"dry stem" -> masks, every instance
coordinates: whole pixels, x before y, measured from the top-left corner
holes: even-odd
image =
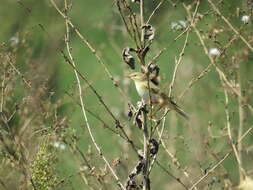
[[[86,126],[88,130],[89,135],[98,153],[104,161],[108,168],[109,168],[117,183],[119,185],[121,189],[125,190],[125,189],[124,185],[120,182],[119,177],[118,177],[108,161],[103,154],[100,147],[99,146],[96,142],[96,141],[92,133],[88,120],[84,106],[83,99],[81,83],[76,69],[74,69],[74,71],[76,78],[78,86],[79,91],[79,95],[81,107],[84,119],[85,119]],[[63,17],[65,18],[66,34],[65,42],[66,44],[68,54],[72,65],[76,68],[76,66],[70,50],[69,41],[69,23],[68,18],[67,16]],[[67,11],[67,0],[65,0],[65,8]]]

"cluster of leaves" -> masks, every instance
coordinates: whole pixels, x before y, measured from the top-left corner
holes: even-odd
[[[55,169],[56,157],[54,151],[54,147],[50,144],[47,142],[45,142],[41,144],[33,162],[32,161],[31,170],[31,178],[32,184],[36,190],[52,190],[56,189],[57,181],[56,173],[54,167]]]

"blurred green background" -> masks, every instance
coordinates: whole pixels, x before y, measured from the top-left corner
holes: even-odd
[[[76,82],[73,71],[59,52],[66,49],[64,39],[66,33],[64,20],[57,12],[49,1],[41,1],[25,0],[21,1],[11,0],[2,0],[0,8],[0,43],[4,43],[15,49],[16,65],[21,73],[38,88],[46,84],[47,92],[46,98],[53,104],[62,99],[62,103],[57,108],[57,114],[68,118],[70,130],[78,136],[77,144],[83,153],[97,155],[88,134],[80,108],[70,96],[78,101]],[[221,157],[230,149],[227,136],[221,136],[226,129],[226,121],[224,105],[224,92],[217,72],[213,69],[190,89],[180,101],[179,103],[192,118],[190,124],[170,112],[166,124],[165,140],[170,150],[175,153],[183,167],[187,167],[193,181],[217,161],[206,149],[207,141],[214,152]],[[139,99],[133,84],[124,76],[131,71],[122,61],[121,52],[127,46],[134,47],[134,43],[127,34],[114,1],[102,0],[81,0],[71,2],[69,16],[75,25],[94,47],[115,79],[128,96],[134,106]],[[124,124],[131,137],[141,146],[141,134],[127,118],[126,101],[112,83],[101,64],[87,47],[77,36],[73,30],[70,30],[70,44],[72,48],[72,53],[79,71],[85,75],[113,112]],[[149,23],[156,29],[155,39],[147,56],[147,62],[164,47],[168,47],[159,59],[157,63],[161,69],[162,85],[170,84],[175,64],[175,56],[178,60],[185,39],[185,35],[176,41],[172,41],[183,31],[172,30],[171,23],[186,19],[187,14],[182,4],[193,5],[193,1],[189,0],[185,1],[174,1],[176,7],[169,1],[165,1]],[[191,31],[182,62],[179,68],[173,93],[175,100],[183,91],[191,80],[199,75],[210,63],[195,33]],[[252,89],[252,59],[253,55],[239,39],[226,50],[226,54],[218,62],[235,84],[237,79],[234,73],[239,72],[241,76],[241,82],[243,90]],[[110,161],[119,157],[127,167],[129,172],[134,166],[135,160],[126,142],[110,132],[103,129],[103,124],[88,114],[88,118],[95,137],[105,155]],[[202,1],[198,11],[203,18],[197,25],[210,49],[215,48],[221,49],[234,36],[225,23],[215,15],[207,1]],[[225,16],[229,18],[234,27],[241,29],[241,33],[246,36],[252,33],[252,23],[244,25],[240,18],[250,11],[245,2],[240,1],[222,1],[219,6]],[[86,83],[82,81],[85,106],[99,116],[110,126],[114,128],[115,124]],[[71,152],[67,150],[58,152],[57,173],[60,179],[76,172],[80,166],[74,158]],[[156,167],[151,175],[152,185],[156,189],[168,189],[168,183],[175,189],[180,189],[175,181]],[[238,171],[234,156],[230,156],[223,165],[228,173],[226,177],[236,184],[238,183]],[[238,108],[237,99],[230,93],[231,99],[229,105],[232,127],[236,138],[238,123]],[[88,189],[81,181],[77,175],[69,179],[61,189]],[[171,172],[180,177],[182,175],[164,153],[161,153],[159,159]],[[144,7],[146,20],[159,2],[149,0]],[[245,167],[250,170],[250,162],[253,152],[243,153]],[[246,111],[244,132],[252,123],[252,116]],[[117,169],[123,181],[127,178],[127,174],[123,168]],[[209,189],[218,189],[225,185],[217,182],[217,184],[209,185]],[[245,147],[250,145],[253,139],[252,135],[248,135],[245,141]],[[30,70],[32,66],[40,77],[36,81]],[[16,92],[16,102],[21,102],[22,92]],[[211,126],[212,135],[221,137],[211,138],[207,126]],[[130,3],[134,10],[138,13],[138,4]],[[56,3],[63,9],[63,0]],[[101,169],[104,163],[96,156],[99,161]],[[213,178],[207,178],[207,184],[211,183]],[[247,92],[250,100],[252,103],[251,92]],[[235,56],[236,65],[232,60]],[[123,147],[128,147],[126,153]],[[18,88],[23,88],[21,83]],[[95,164],[96,160],[90,161]],[[136,70],[140,70],[138,65]],[[17,44],[13,41],[18,40]]]

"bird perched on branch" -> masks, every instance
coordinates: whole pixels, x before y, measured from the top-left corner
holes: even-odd
[[[165,107],[175,111],[182,116],[187,119],[189,119],[188,115],[169,97],[150,81],[149,83],[147,75],[139,72],[133,72],[135,73],[131,73],[129,76],[135,83],[136,89],[141,98],[145,101],[145,103],[151,104],[154,105],[158,105],[160,108],[158,110]]]

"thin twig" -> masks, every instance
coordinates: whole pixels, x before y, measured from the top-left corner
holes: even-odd
[[[148,190],[150,189],[149,172],[148,173],[149,167],[149,160],[150,162],[149,153],[149,133],[147,123],[147,114],[145,110],[146,110],[146,105],[143,112],[143,150],[145,162],[143,169],[143,190]]]
[[[102,123],[104,128],[107,129],[116,135],[120,136],[120,137],[126,141],[127,141],[127,138],[121,134],[119,133],[114,129],[109,126],[100,116],[96,114],[85,106],[86,107],[84,107],[87,112],[97,120],[101,122]],[[69,94],[66,92],[65,92],[77,105],[81,107],[81,104],[76,100]]]
[[[159,3],[152,12],[149,17],[146,23],[149,24],[150,21],[153,16],[157,10],[158,10],[165,0],[160,1]]]
[[[208,73],[211,71],[211,67],[214,66],[210,63],[204,70],[200,72],[200,73],[197,77],[192,79],[188,84],[187,86],[179,96],[178,99],[181,100],[184,95],[185,95],[188,90],[190,90],[191,87],[197,82],[201,79]]]
[[[193,186],[193,183],[191,179],[190,180],[190,176],[189,173],[185,170],[187,169],[183,169],[178,159],[179,158],[175,158],[177,157],[167,149],[169,148],[167,148],[163,139],[160,140],[162,141],[160,141],[165,151],[169,156],[171,158],[172,162],[177,168],[181,170],[184,175],[189,181]],[[197,187],[193,188],[196,189],[197,189]]]
[[[216,166],[214,166],[209,170],[204,174],[206,175],[204,175],[198,180],[193,184],[195,185],[193,185],[188,189],[191,190],[192,190],[200,183],[208,176],[217,168],[226,160],[231,153],[232,152],[228,152],[219,162],[216,162],[218,163],[214,165]]]
[[[156,128],[156,129],[158,133],[158,144],[160,144],[162,139],[163,131],[164,133],[165,126],[166,116],[163,120],[161,132],[160,133],[157,127]],[[158,155],[158,151],[153,158],[153,159],[150,164],[149,169],[149,173],[151,173],[151,171],[156,160]]]
[[[0,183],[4,189],[5,190],[10,190],[8,188],[2,179],[0,179]]]
[[[81,83],[77,72],[74,68],[74,71],[76,78],[78,86],[79,91],[79,95],[81,107],[82,112],[85,120],[86,126],[88,130],[89,135],[98,153],[104,161],[107,166],[110,170],[117,183],[120,187],[120,188],[124,190],[125,189],[124,185],[120,182],[119,178],[111,166],[109,162],[105,157],[102,152],[101,149],[96,142],[96,141],[92,133],[90,126],[84,107]],[[66,35],[65,41],[67,49],[68,54],[72,65],[75,67],[76,67],[75,63],[70,50],[69,41],[69,24],[68,17],[65,17]],[[65,8],[67,11],[67,0],[65,0]]]
[[[253,127],[253,125],[241,136],[240,137],[237,142],[240,143],[245,137],[246,136],[252,131]]]
[[[233,150],[230,150],[229,152],[224,155],[222,159],[221,159],[209,170],[201,177],[200,178],[200,179],[195,182],[193,186],[188,189],[191,190],[193,189],[207,177],[219,166],[232,154]],[[241,142],[249,133],[250,132],[253,130],[253,124],[241,137],[235,144],[237,144]]]
[[[197,77],[192,79],[188,84],[187,86],[179,96],[179,98],[177,99],[181,100],[182,98],[191,87],[206,75],[210,72],[213,65],[211,62],[205,69],[204,68]],[[215,57],[215,60],[218,60],[233,43],[237,38],[237,37],[235,34],[231,39],[222,49],[220,53],[220,54]]]
[[[171,97],[172,93],[172,89],[173,89],[175,82],[178,69],[179,66],[182,61],[183,56],[185,51],[186,46],[187,46],[189,34],[189,31],[187,31],[184,44],[182,49],[179,55],[178,61],[175,57],[175,66],[173,74],[172,81],[170,85],[169,93],[169,97]]]
[[[188,190],[187,186],[181,181],[181,179],[175,176],[170,172],[161,164],[159,164],[161,163],[157,161],[156,164],[167,174],[174,179],[179,183],[187,190]]]
[[[239,140],[243,132],[244,125],[245,113],[244,115],[243,103],[241,99],[239,97],[238,100],[238,104],[239,120],[239,126],[237,139]],[[242,143],[240,142],[239,141],[237,146],[238,152],[238,160],[240,160],[242,165],[242,163],[242,153],[241,155],[242,147]],[[241,95],[242,96],[243,96],[242,91],[242,85],[241,81],[240,68],[238,71],[238,79],[239,87],[238,89]],[[244,169],[243,169],[241,164],[239,167],[240,180],[241,182],[244,178],[246,174]]]
[[[199,8],[200,2],[201,1],[197,0],[197,3],[195,8],[194,13],[191,19],[190,24],[186,27],[184,31],[180,33],[177,37],[172,40],[172,42],[170,42],[167,46],[162,49],[152,58],[151,62],[154,63],[155,63],[160,56],[174,43],[186,33],[191,29],[191,27],[196,25],[198,21],[198,19],[195,19],[196,16]]]
[[[208,50],[202,36],[201,35],[198,29],[194,26],[194,30],[197,35],[202,46],[206,55],[207,55],[211,63],[215,68],[218,73],[227,86],[236,94],[241,101],[245,103],[248,107],[251,112],[252,116],[253,114],[253,109],[251,105],[247,103],[247,100],[243,97],[241,95],[238,91],[228,79],[226,75],[224,73],[219,67],[216,63],[214,59],[208,52]]]
[[[94,93],[100,102],[105,108],[106,110],[114,120],[117,127],[121,130],[123,134],[127,139],[128,143],[130,144],[132,148],[136,153],[136,155],[138,155],[137,150],[132,140],[130,140],[130,139],[122,127],[122,125],[120,122],[114,115],[109,108],[105,103],[102,98],[95,89],[89,82],[85,76],[79,72],[64,53],[62,50],[61,53],[65,59],[66,61],[88,85]],[[73,28],[76,33],[77,33],[79,37],[89,48],[95,55],[98,60],[106,69],[105,69],[110,79],[114,81],[114,79],[107,68],[102,60],[98,55],[95,50],[82,35],[74,26],[71,21],[66,16],[58,7],[55,3],[54,0],[51,0],[51,2],[59,14],[66,20],[66,17],[67,19],[68,25]],[[120,89],[117,83],[114,83],[115,86],[118,87],[119,90],[123,96],[124,97],[128,99],[121,88]]]
[[[130,37],[133,38],[133,34],[131,30],[130,29],[130,28],[127,23],[123,13],[122,9],[120,5],[120,0],[116,0],[118,1],[116,2],[119,12],[124,24],[127,31]]]
[[[149,171],[149,160],[150,162],[149,155],[149,133],[148,128],[147,117],[146,106],[144,105],[142,117],[143,117],[143,154],[144,158],[143,177],[143,190],[150,190],[150,185],[149,174],[148,169]],[[141,33],[141,47],[143,48],[145,47],[144,32],[144,27],[143,29],[144,23],[144,0],[140,0],[140,15]],[[141,61],[143,61],[142,65],[143,63],[145,66],[144,59],[145,61],[144,55],[140,55],[139,57]]]
[[[12,62],[11,58],[8,54],[7,56],[8,58],[8,62],[12,67],[17,74],[21,77],[23,81],[27,86],[31,88],[31,87],[30,83],[26,80],[23,74],[16,68]]]
[[[142,27],[141,34],[141,44],[142,42],[141,47],[144,48],[145,47],[144,38],[144,28],[142,28],[143,27],[145,22],[144,21],[144,0],[140,0],[140,17],[141,29]]]
[[[1,96],[0,109],[0,113],[4,112],[3,111],[4,102],[4,98],[5,84],[6,74],[4,71],[3,78],[1,85]]]
[[[109,70],[102,59],[98,54],[96,50],[81,33],[75,26],[71,21],[69,17],[67,20],[68,24],[74,31],[81,40],[88,48],[94,55],[98,61],[103,67],[107,75],[112,82],[114,86],[118,89],[122,96],[128,101],[129,101],[127,96],[125,95],[123,90],[122,90],[117,82],[114,78]],[[59,14],[66,20],[66,16],[59,8],[54,1],[55,0],[50,0],[52,4]]]
[[[133,142],[128,136],[124,130],[121,123],[112,112],[102,98],[98,93],[95,88],[91,85],[87,78],[81,73],[80,73],[68,58],[62,50],[61,52],[66,62],[76,71],[79,76],[80,77],[85,81],[96,96],[101,104],[103,105],[106,110],[115,122],[116,125],[121,131],[126,138],[128,143],[130,144],[132,148],[135,152],[138,157],[138,152],[136,148],[136,147]]]
[[[236,148],[236,146],[233,141],[231,130],[231,126],[229,113],[228,106],[228,94],[224,83],[222,82],[223,88],[224,89],[225,99],[225,109],[227,125],[228,136],[235,156],[238,164],[239,172],[241,178],[246,176],[246,173],[243,168],[242,165],[241,158],[240,160],[239,154]],[[240,142],[239,144],[241,144]],[[222,78],[221,80],[222,81]]]
[[[227,18],[222,15],[219,9],[215,5],[212,1],[213,0],[208,0],[208,1],[212,7],[213,9],[223,20],[232,30],[235,34],[239,36],[240,38],[253,53],[253,48],[250,44],[238,31],[238,30],[235,29],[233,25],[229,22]]]

